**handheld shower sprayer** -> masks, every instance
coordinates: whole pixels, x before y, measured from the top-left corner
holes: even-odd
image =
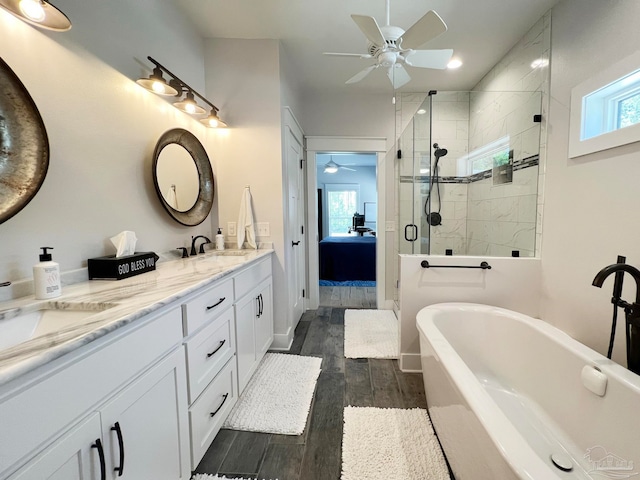
[[[440,158],[446,156],[448,152],[447,148],[440,148],[439,144],[434,142],[433,147],[435,149],[434,154],[435,160],[433,168],[432,177],[433,180],[431,184],[429,193],[425,202],[425,209],[424,207],[427,223],[431,226],[436,226],[441,225],[442,219],[440,214],[441,206],[441,200],[439,180],[438,169],[438,163]],[[438,211],[429,213],[429,200],[431,197],[431,191],[434,185],[437,189],[439,202]]]

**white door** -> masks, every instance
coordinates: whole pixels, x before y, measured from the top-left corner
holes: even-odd
[[[304,310],[304,294],[306,273],[305,262],[304,221],[304,187],[303,150],[301,142],[290,128],[286,127],[286,137],[285,142],[288,180],[288,232],[289,244],[284,247],[292,249],[289,256],[290,262],[287,268],[289,295],[292,322],[291,329],[295,328]]]

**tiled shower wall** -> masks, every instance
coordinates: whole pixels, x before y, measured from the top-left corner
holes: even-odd
[[[539,166],[530,166],[533,162],[525,162],[525,167],[514,171],[512,184],[494,185],[491,178],[466,184],[452,183],[441,183],[442,209],[443,222],[441,226],[431,227],[431,254],[443,254],[446,248],[452,248],[455,254],[483,254],[495,256],[510,255],[513,250],[518,250],[522,256],[533,256],[541,244],[541,224],[544,187],[544,166],[546,158],[546,115],[548,108],[548,65],[550,42],[550,13],[546,13],[510,51],[476,86],[471,94],[464,92],[438,92],[433,98],[433,140],[449,150],[449,154],[440,160],[440,176],[456,176],[458,172],[456,159],[468,151],[496,140],[508,134],[516,163],[539,153]],[[397,221],[401,238],[406,224],[413,222],[411,211],[422,212],[427,190],[419,181],[412,198],[413,187],[407,180],[412,173],[404,159],[399,164],[397,182],[399,207]],[[399,94],[396,103],[396,132],[405,132],[427,94]],[[431,149],[428,132],[412,134],[411,141],[417,148],[416,155],[428,155]],[[415,222],[419,228],[419,234],[427,236],[426,216],[422,215]],[[400,238],[398,253],[407,253],[407,242]],[[411,155],[407,141],[401,141],[404,155]],[[437,194],[433,194],[431,211],[437,211]],[[533,123],[533,115],[542,113],[542,123]],[[533,60],[542,60],[537,68],[532,67]],[[427,251],[421,247],[416,253]]]

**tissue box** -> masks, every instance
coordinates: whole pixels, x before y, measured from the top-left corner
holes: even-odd
[[[137,252],[132,255],[124,256],[116,259],[115,255],[88,259],[88,269],[89,279],[104,280],[118,280],[155,270],[156,266],[156,261],[160,258],[153,252]]]

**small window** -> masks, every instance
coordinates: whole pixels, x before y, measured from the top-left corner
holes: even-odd
[[[572,158],[635,142],[640,141],[640,52],[639,52],[610,67],[578,85],[572,90],[571,107],[569,154]]]
[[[348,234],[349,230],[352,225],[353,215],[357,212],[359,192],[359,185],[343,184],[325,184],[327,199],[327,212],[328,232],[329,236],[339,236]]]

